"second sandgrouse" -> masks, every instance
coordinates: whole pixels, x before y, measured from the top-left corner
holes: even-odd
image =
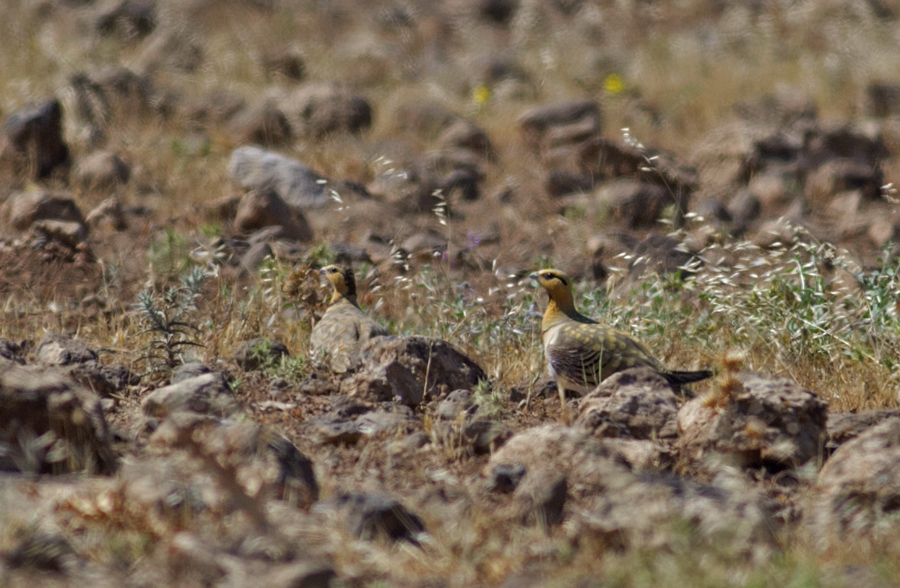
[[[591,391],[604,379],[614,373],[634,367],[647,367],[662,375],[674,388],[712,376],[711,370],[689,371],[674,371],[667,368],[657,359],[637,340],[623,332],[601,324],[579,313],[575,307],[570,278],[563,271],[547,269],[531,274],[549,294],[549,302],[542,318],[542,339],[549,370],[557,385],[563,410],[563,418],[568,419],[565,404],[565,390],[570,390],[583,394]]]
[[[356,298],[356,283],[352,268],[330,265],[319,270],[330,282],[334,291],[330,304],[323,316],[313,327],[310,343],[314,358],[321,359],[335,372],[343,373],[355,367],[362,347],[371,338],[390,335],[385,328],[367,315],[359,308]]]

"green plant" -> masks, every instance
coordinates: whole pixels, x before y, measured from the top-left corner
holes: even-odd
[[[197,310],[197,299],[201,296],[204,283],[208,275],[202,268],[195,268],[181,277],[181,286],[170,286],[159,296],[148,290],[141,291],[138,295],[138,308],[143,328],[139,335],[147,334],[151,335],[151,340],[144,348],[144,353],[139,359],[147,364],[149,374],[170,370],[185,362],[185,353],[188,348],[204,346],[194,340],[201,329],[192,321]]]

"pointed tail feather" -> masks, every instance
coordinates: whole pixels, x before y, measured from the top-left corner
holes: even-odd
[[[703,380],[712,376],[713,372],[710,370],[701,370],[699,371],[669,371],[662,374],[671,385],[675,387]]]

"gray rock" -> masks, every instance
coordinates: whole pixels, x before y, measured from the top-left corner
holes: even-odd
[[[583,398],[579,406],[579,415],[575,425],[583,427],[596,437],[619,437],[637,439],[674,439],[677,434],[677,412],[676,397],[671,387],[661,375],[647,368],[636,368],[617,373],[603,381],[593,392]]]
[[[35,180],[49,177],[56,169],[67,169],[71,162],[69,147],[64,141],[62,133],[62,122],[63,112],[59,100],[51,99],[37,106],[17,111],[11,114],[0,128],[0,162],[11,165],[13,172],[20,176]]]
[[[439,403],[437,410],[437,414],[439,418],[447,420],[454,420],[458,417],[460,413],[466,412],[468,413],[473,404],[473,393],[469,390],[455,390]]]
[[[739,382],[731,394],[717,392],[720,396],[694,399],[682,406],[678,414],[679,437],[677,447],[681,460],[698,465],[710,454],[724,454],[731,457],[742,467],[764,467],[778,470],[797,467],[819,456],[824,440],[828,405],[814,393],[803,389],[790,379],[743,372],[736,376]]]
[[[99,360],[96,352],[88,348],[82,340],[53,331],[47,331],[38,344],[35,353],[35,360],[39,363],[49,366],[61,366]]]
[[[811,520],[813,527],[821,537],[841,542],[849,534],[871,536],[892,536],[896,533],[900,503],[900,418],[890,418],[864,432],[840,446],[825,464],[819,474]]]
[[[157,26],[156,8],[154,3],[143,0],[113,0],[102,3],[98,8],[98,13],[95,18],[94,24],[97,31],[104,36],[113,35],[126,39],[142,38],[151,33]]]
[[[631,469],[620,453],[602,441],[591,437],[586,431],[557,424],[548,424],[524,430],[516,434],[494,453],[485,468],[485,474],[490,479],[498,479],[498,471],[513,471],[520,466],[526,469],[525,476],[545,476],[549,474],[563,476],[567,479],[570,493],[577,497],[603,492],[613,481],[623,476],[632,479]]]
[[[287,564],[266,566],[270,568],[260,577],[255,575],[253,582],[259,581],[259,585],[271,588],[331,588],[338,576],[335,570],[326,563],[314,560],[310,561],[301,560]]]
[[[829,413],[826,421],[827,435],[826,448],[829,452],[833,452],[843,444],[857,437],[862,433],[888,419],[900,416],[900,411],[887,409],[876,409],[853,413]]]
[[[98,396],[72,380],[50,370],[14,365],[0,366],[0,448],[0,470],[48,473],[63,473],[81,471],[97,474],[111,474],[116,470],[117,462],[112,446],[112,441]]]
[[[155,390],[146,396],[142,403],[142,410],[145,416],[156,419],[163,419],[174,413],[183,411],[216,416],[229,416],[238,412],[239,406],[233,394],[219,374],[210,373],[183,380]]]
[[[389,336],[372,339],[364,345],[360,356],[361,367],[359,372],[342,384],[341,390],[349,393],[359,389],[353,381],[370,379],[382,381],[387,385],[376,388],[378,400],[390,400],[398,395],[404,405],[417,406],[425,394],[438,398],[455,389],[474,388],[481,380],[487,380],[487,376],[480,366],[452,345],[442,340],[416,336],[408,337]],[[394,396],[386,397],[389,392],[398,392]]]
[[[22,355],[23,351],[20,345],[4,338],[0,338],[0,364],[7,363],[11,363],[20,365],[24,365],[25,361]]]
[[[279,197],[295,209],[302,210],[321,207],[331,202],[327,181],[318,173],[296,160],[252,146],[238,147],[232,154],[228,166],[229,176],[242,187],[249,190],[262,190],[266,188],[273,188]]]
[[[81,223],[68,221],[48,220],[41,220],[32,224],[30,228],[30,241],[36,249],[46,249],[49,243],[57,243],[73,251],[77,250],[87,241],[88,233],[88,225]]]

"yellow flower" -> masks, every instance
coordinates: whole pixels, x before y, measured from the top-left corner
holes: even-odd
[[[607,76],[604,80],[604,89],[607,94],[614,95],[621,93],[624,90],[625,86],[623,78],[618,74],[613,73]]]
[[[473,91],[473,99],[476,104],[480,106],[485,104],[489,100],[491,96],[491,91],[487,86],[482,84],[476,87]]]

